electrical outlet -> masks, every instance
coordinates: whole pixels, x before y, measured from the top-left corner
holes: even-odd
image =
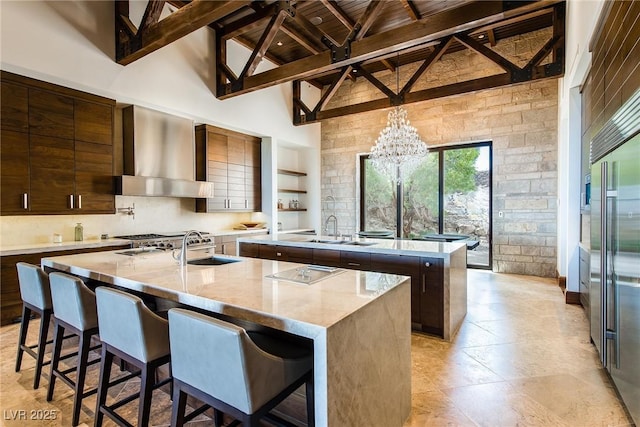
[[[499,217],[502,218],[503,218],[504,214],[503,211],[499,211],[498,214]]]

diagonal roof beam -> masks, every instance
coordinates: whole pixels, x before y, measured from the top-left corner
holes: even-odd
[[[436,62],[437,62],[446,51],[451,44],[453,39],[450,35],[438,45],[429,55],[418,69],[407,82],[400,92],[400,96],[404,97],[406,93],[409,93],[412,87],[425,72]]]
[[[261,26],[275,14],[278,7],[278,3],[274,3],[267,7],[261,8],[254,7],[254,10],[257,9],[255,13],[239,19],[227,25],[223,26],[221,30],[216,30],[216,36],[221,37],[226,40],[231,39]]]
[[[164,6],[165,2],[164,0],[149,0],[139,27],[137,31],[143,32],[151,25],[157,23],[160,17],[162,10]]]
[[[385,1],[377,0],[372,0],[363,14],[358,20],[351,32],[347,37],[347,41],[355,41],[363,39],[366,34],[380,14],[385,5]]]
[[[313,111],[314,114],[321,110],[325,107],[349,74],[352,70],[352,66],[347,66],[342,69],[340,73],[337,77],[323,94]]]
[[[563,0],[541,0],[534,2],[517,2],[485,1],[464,4],[460,7],[429,16],[399,28],[373,35],[352,43],[350,57],[332,63],[331,51],[326,51],[285,64],[277,68],[247,77],[242,83],[242,87],[232,89],[229,85],[216,91],[220,100],[298,79],[307,79],[322,73],[417,46],[431,44],[444,37],[517,16],[560,3]]]
[[[339,6],[335,0],[320,0],[321,3],[342,23],[349,31],[353,30],[355,25],[355,21],[341,8]]]
[[[273,16],[264,31],[260,39],[256,45],[247,63],[240,76],[241,79],[245,78],[253,74],[253,73],[263,58],[274,39],[279,29],[286,17],[287,13],[285,10],[280,10],[277,14]]]
[[[506,72],[511,73],[517,72],[521,70],[519,67],[489,48],[466,35],[462,34],[459,34],[454,37],[464,45],[482,55],[504,69]]]
[[[421,16],[420,12],[419,12],[414,3],[412,0],[400,0],[401,3],[411,18],[411,19],[415,21],[420,20]]]
[[[143,31],[138,33],[139,44],[128,44],[124,49],[116,48],[116,59],[119,64],[126,65],[155,51],[210,23],[238,10],[246,5],[250,4],[250,0],[213,1],[200,0],[193,1],[155,24],[151,24]],[[121,43],[118,36],[118,27],[116,24],[116,43]]]

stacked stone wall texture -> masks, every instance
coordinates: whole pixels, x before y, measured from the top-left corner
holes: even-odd
[[[411,124],[416,127],[423,140],[430,146],[463,144],[476,141],[491,141],[493,149],[493,210],[492,227],[493,271],[551,277],[556,275],[557,128],[558,79],[549,79],[406,105]],[[322,197],[333,196],[336,200],[335,208],[341,233],[352,233],[356,231],[358,208],[357,158],[359,154],[369,152],[381,129],[386,125],[388,109],[322,121]],[[438,72],[450,74],[438,80],[455,81],[461,76],[478,76],[496,74],[495,67],[484,58],[467,50],[443,56],[448,65],[446,70],[438,68]],[[329,108],[350,103],[380,98],[380,91],[361,78],[342,86]],[[496,48],[502,52],[512,52],[523,56],[532,55],[548,38],[548,32],[540,31],[500,42]],[[423,85],[429,85],[433,78],[427,72]],[[331,213],[326,210],[327,204],[323,203],[323,220]],[[408,79],[409,69],[400,81]]]

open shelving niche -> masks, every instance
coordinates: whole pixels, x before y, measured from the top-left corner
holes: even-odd
[[[276,173],[277,177],[276,188],[277,193],[275,202],[276,226],[278,222],[282,223],[282,231],[306,229],[314,229],[314,216],[312,212],[313,198],[313,187],[312,182],[309,178],[313,172],[312,153],[313,149],[309,148],[279,144],[277,148],[277,156]],[[298,200],[300,207],[296,209],[288,207],[291,200]],[[282,200],[283,208],[277,209],[278,200]]]

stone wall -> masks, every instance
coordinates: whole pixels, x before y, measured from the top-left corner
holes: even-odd
[[[424,141],[430,146],[460,144],[475,141],[493,141],[493,271],[552,277],[556,275],[557,122],[558,81],[553,79],[516,85],[406,105],[409,117]],[[335,208],[341,233],[354,233],[357,224],[358,206],[357,158],[359,153],[369,152],[381,129],[385,126],[388,110],[381,110],[322,121],[322,198],[332,195],[336,200]],[[468,50],[442,56],[449,74],[445,79],[441,69],[438,82],[464,80],[470,75],[476,76],[496,74],[495,67],[484,58]],[[542,31],[500,42],[496,48],[502,53],[512,52],[516,55],[528,56],[548,39],[548,32]],[[329,107],[341,105],[346,99],[355,99],[359,102],[380,98],[380,92],[362,78],[354,82],[345,82]],[[333,205],[323,202],[323,223]],[[382,72],[377,78],[389,81],[394,77],[390,72]],[[407,79],[412,67],[408,66],[401,78],[401,83]],[[432,69],[423,79],[433,79]]]

